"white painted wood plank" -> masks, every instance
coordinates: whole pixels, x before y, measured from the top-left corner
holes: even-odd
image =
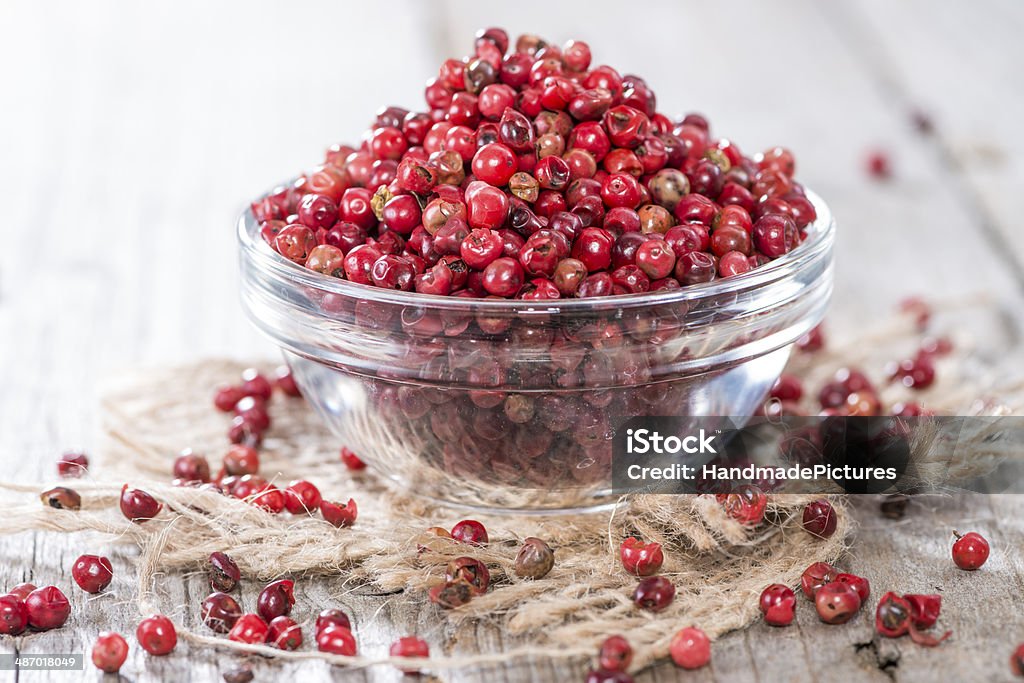
[[[8,103],[0,111],[0,183],[5,189],[4,249],[0,251],[0,345],[5,390],[0,395],[0,462],[7,480],[50,476],[55,453],[71,444],[91,445],[94,383],[114,368],[218,354],[242,357],[271,350],[244,321],[237,303],[232,229],[235,215],[250,196],[283,177],[315,164],[327,143],[358,137],[380,103],[416,104],[440,57],[468,50],[475,27],[495,23],[564,40],[575,35],[591,42],[599,59],[648,76],[667,111],[700,110],[749,150],[784,142],[799,154],[801,178],[828,198],[840,219],[835,324],[855,324],[905,294],[926,290],[948,297],[979,286],[1017,303],[1012,280],[979,233],[977,215],[933,149],[908,133],[903,103],[891,100],[844,23],[809,0],[731,5],[654,2],[623,20],[621,11],[578,2],[379,4],[306,2],[291,6],[262,2],[237,6],[164,0],[140,5],[109,2],[4,3],[0,8],[0,57]],[[1019,41],[1008,41],[1024,25],[1019,2],[974,3],[975,18],[929,12],[921,1],[898,7],[869,0],[861,2],[885,45],[906,41],[898,53],[906,75],[900,86],[931,109],[1003,229],[1014,229],[1022,136],[1010,113],[1020,108],[1020,87],[1002,89],[1021,62]],[[31,637],[31,651],[87,647],[112,605],[87,612],[66,571],[87,540],[24,534],[0,543],[0,586],[28,579],[59,582],[75,598],[75,622],[59,632]],[[888,572],[893,543],[922,548],[921,562],[933,563],[938,541],[920,541],[937,524],[976,514],[987,525],[1019,512],[1013,501],[1000,503],[1001,517],[990,517],[979,501],[955,502],[891,530],[863,534],[850,566]],[[637,678],[641,680],[771,680],[776,670],[751,666],[764,649],[798,652],[789,634],[757,626],[720,642],[712,670],[684,677],[667,664]],[[982,651],[1001,665],[1005,643],[963,621],[956,640],[939,651],[907,651],[897,679],[910,681]],[[140,682],[180,674],[203,680],[234,664],[194,652],[186,671],[181,660],[151,661],[134,653],[127,669]],[[431,615],[395,601],[360,636],[380,652],[400,631],[429,627]],[[501,669],[453,674],[457,681],[580,680],[583,670],[533,662]],[[898,180],[882,187],[862,174],[861,157],[869,144],[893,149]],[[800,622],[808,641],[849,646],[851,630],[823,631],[805,609]],[[880,680],[877,668],[862,651],[841,670],[845,680]],[[196,577],[170,584],[171,595],[194,613],[202,587]],[[791,671],[795,680],[825,679],[836,672],[812,661]],[[303,680],[353,679],[329,667],[304,667]],[[130,556],[121,557],[117,600],[130,596]],[[335,593],[328,582],[310,585],[310,608]],[[479,647],[501,647],[500,633],[464,634]],[[353,603],[353,612],[370,620],[379,603],[369,597]],[[1018,567],[999,566],[997,587],[1020,581]],[[951,98],[938,78],[920,79],[930,69],[949,73]],[[1008,545],[1022,543],[1019,527],[998,530]],[[257,676],[288,675],[299,669],[274,669],[258,664]],[[907,257],[924,243],[932,251],[923,264]],[[393,672],[375,671],[354,680],[392,680]],[[982,154],[996,142],[1001,162]],[[964,33],[993,40],[957,41]]]

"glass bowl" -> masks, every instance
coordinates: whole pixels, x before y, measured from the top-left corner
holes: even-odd
[[[360,285],[308,270],[281,257],[263,240],[250,210],[238,219],[243,307],[255,325],[280,346],[306,399],[343,444],[380,473],[413,492],[445,502],[497,511],[582,510],[610,502],[612,439],[616,427],[637,416],[749,416],[755,412],[787,362],[793,343],[822,320],[831,292],[834,222],[824,202],[808,191],[819,218],[808,227],[808,238],[795,250],[746,274],[673,290],[632,295],[547,301],[495,300],[424,295]]]

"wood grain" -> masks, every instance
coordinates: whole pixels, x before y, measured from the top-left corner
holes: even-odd
[[[4,388],[0,396],[0,460],[5,480],[47,480],[61,448],[94,445],[94,388],[101,377],[118,368],[219,355],[246,357],[274,352],[243,319],[238,306],[232,223],[247,197],[315,162],[328,143],[358,137],[381,102],[414,105],[440,57],[465,52],[475,27],[492,24],[590,41],[598,59],[646,75],[668,112],[701,110],[746,149],[784,143],[798,152],[800,177],[828,200],[840,223],[832,327],[839,332],[871,319],[904,295],[925,291],[943,298],[984,291],[1009,310],[1023,311],[1019,201],[1023,139],[1019,126],[1022,5],[1008,0],[961,4],[854,2],[645,3],[625,21],[620,10],[584,2],[439,3],[276,3],[102,2],[6,3],[0,6],[0,56],[8,98],[1,112],[0,183],[6,190],[0,270],[0,327]],[[712,667],[686,675],[665,664],[638,676],[637,681],[988,681],[1005,679],[1005,658],[1024,632],[1003,627],[1024,608],[1024,504],[1013,498],[921,499],[902,523],[883,521],[870,500],[858,505],[862,526],[846,566],[869,576],[876,590],[942,590],[955,638],[935,651],[871,637],[870,614],[841,627],[822,627],[804,604],[794,630],[758,625],[717,642]],[[416,630],[436,643],[453,637],[455,652],[490,651],[507,645],[502,633],[482,629],[450,634],[403,595],[379,596],[345,588],[341,580],[312,582],[300,599],[306,608],[341,601],[354,612],[366,648],[381,653],[397,635]],[[109,594],[89,599],[72,589],[75,618],[58,632],[0,641],[0,652],[83,652],[100,628],[132,629],[132,553],[120,548],[114,555],[118,577]],[[91,539],[27,534],[0,540],[0,586],[31,580],[69,586],[68,567]],[[205,651],[159,660],[133,650],[126,670],[133,680],[211,680],[235,662]],[[586,667],[527,660],[507,667],[451,672],[445,681],[581,681]],[[998,550],[982,575],[959,574],[946,559],[952,526],[965,524],[990,534]],[[254,661],[258,679],[388,681],[400,678],[392,671],[347,672],[316,664],[278,668]],[[204,591],[200,576],[168,579],[165,601],[189,619]],[[897,175],[890,184],[873,183],[861,170],[864,151],[875,144],[891,150]],[[907,111],[917,105],[934,114],[936,136],[915,135]],[[16,680],[48,680],[44,673],[23,672]]]

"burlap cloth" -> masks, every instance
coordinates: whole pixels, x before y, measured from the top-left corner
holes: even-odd
[[[238,561],[245,576],[267,580],[287,575],[318,573],[344,584],[370,582],[383,591],[405,590],[425,601],[428,588],[441,580],[449,558],[469,554],[487,563],[493,572],[491,591],[452,611],[437,609],[437,619],[495,621],[520,645],[507,652],[431,657],[429,669],[507,661],[527,653],[544,658],[592,657],[601,640],[614,632],[626,634],[636,650],[635,669],[666,655],[671,637],[682,626],[697,625],[713,637],[747,625],[758,615],[757,596],[773,581],[796,586],[803,568],[815,561],[837,561],[852,526],[841,497],[832,497],[839,513],[838,533],[824,541],[801,530],[799,516],[805,503],[821,496],[772,495],[764,525],[748,529],[728,517],[713,497],[640,495],[622,499],[612,510],[581,516],[490,516],[447,507],[404,493],[370,470],[352,473],[339,462],[339,444],[301,399],[275,398],[271,405],[273,424],[261,452],[261,474],[281,486],[296,478],[310,479],[332,500],[356,499],[360,513],[354,528],[336,529],[317,517],[274,516],[243,502],[214,493],[169,485],[172,459],[186,446],[207,454],[215,466],[225,449],[226,417],[210,406],[213,387],[236,381],[244,363],[212,360],[185,366],[134,372],[106,385],[102,398],[103,446],[95,455],[90,479],[72,484],[83,494],[83,509],[77,513],[44,508],[32,498],[38,487],[0,485],[26,494],[0,522],[0,534],[29,530],[98,531],[140,546],[137,602],[141,614],[169,610],[172,605],[161,605],[154,588],[164,572],[200,570],[212,551],[226,551]],[[631,534],[662,543],[667,557],[663,571],[678,589],[671,607],[657,614],[637,609],[629,598],[636,582],[622,568],[617,556],[620,540]],[[353,667],[395,661],[387,658],[329,656],[307,647],[297,653],[237,643],[213,635],[199,622],[179,624],[181,637],[195,644],[292,659],[319,658]],[[483,550],[452,543],[437,552],[418,552],[416,538],[428,526],[446,527],[467,516],[481,520],[489,530],[491,543]],[[511,570],[521,540],[528,535],[543,538],[556,550],[556,567],[542,580],[519,580]],[[122,482],[144,488],[163,501],[168,510],[144,525],[128,524],[116,508]],[[827,375],[844,362],[868,362],[864,344],[852,344],[794,361],[800,372],[811,377]],[[934,405],[963,385],[944,360],[936,387],[924,396]],[[902,322],[880,334],[890,347],[917,334]],[[889,389],[885,400],[896,400],[901,389]]]

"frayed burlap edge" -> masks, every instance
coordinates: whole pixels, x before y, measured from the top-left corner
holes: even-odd
[[[234,380],[244,365],[229,361],[206,362],[133,374],[106,386],[102,401],[105,443],[96,460],[95,478],[75,484],[83,495],[83,510],[78,513],[42,508],[31,498],[41,487],[0,484],[4,488],[25,494],[26,501],[0,519],[0,534],[34,530],[69,532],[92,530],[139,545],[137,605],[141,615],[162,610],[155,588],[162,572],[199,570],[212,550],[232,552],[248,576],[264,579],[313,573],[336,577],[340,583],[373,583],[385,591],[406,590],[425,599],[428,588],[440,581],[449,558],[471,553],[492,567],[493,590],[463,607],[437,615],[453,621],[486,620],[499,625],[524,644],[505,652],[432,658],[419,664],[436,669],[498,663],[528,655],[554,658],[591,657],[599,641],[612,632],[627,633],[636,650],[635,669],[666,655],[671,635],[682,626],[698,625],[713,637],[746,626],[757,616],[757,595],[770,582],[796,585],[803,569],[813,561],[834,561],[843,553],[852,523],[840,496],[831,497],[839,512],[839,531],[826,541],[804,533],[795,516],[813,496],[773,495],[764,525],[748,529],[728,517],[713,498],[686,496],[634,496],[622,499],[612,510],[583,516],[524,517],[473,515],[487,524],[492,542],[482,550],[451,543],[420,554],[415,538],[429,525],[449,526],[467,513],[404,494],[370,473],[351,473],[338,463],[338,445],[300,400],[277,399],[272,407],[274,425],[262,451],[262,473],[282,485],[294,478],[310,478],[331,499],[357,498],[361,512],[356,527],[337,530],[319,519],[270,515],[246,503],[205,491],[167,485],[172,458],[185,446],[207,453],[215,463],[223,449],[226,419],[209,408],[211,387]],[[619,542],[630,533],[662,543],[667,553],[663,572],[677,586],[677,597],[668,609],[656,615],[636,609],[629,597],[636,580],[623,573],[616,556]],[[794,359],[793,367],[813,385],[845,363],[869,366],[919,336],[907,320],[897,320],[853,343]],[[241,644],[207,634],[200,624],[178,624],[182,638],[196,644],[289,659],[320,659],[352,666],[397,662],[393,658],[345,657],[312,651],[284,652],[267,646]],[[940,363],[939,383],[923,395],[930,407],[966,414],[1005,414],[1012,409],[994,402],[966,410],[962,399],[976,397],[951,358]],[[542,580],[520,580],[511,571],[520,540],[531,535],[546,539],[556,550],[556,568]],[[115,509],[122,481],[146,488],[164,503],[167,511],[145,525],[128,524]],[[902,387],[884,387],[882,399],[888,403],[904,398]]]
[[[42,508],[32,498],[39,487],[3,486],[26,494],[26,501],[0,520],[0,534],[32,530],[72,532],[90,530],[139,544],[137,604],[141,615],[163,610],[154,587],[163,572],[200,570],[211,551],[226,551],[237,559],[245,575],[265,580],[314,573],[336,577],[340,584],[371,583],[384,591],[405,590],[425,599],[429,587],[441,581],[449,558],[470,554],[487,563],[493,573],[491,591],[452,611],[438,610],[438,619],[490,621],[523,644],[506,652],[431,658],[428,668],[462,667],[501,662],[528,655],[556,658],[590,657],[608,633],[627,633],[635,649],[637,669],[667,654],[670,638],[681,626],[698,625],[713,637],[745,626],[756,617],[759,591],[774,581],[795,586],[803,569],[814,560],[835,561],[843,551],[851,523],[839,499],[839,530],[830,540],[816,539],[802,530],[796,516],[813,496],[773,496],[763,525],[748,529],[727,516],[713,497],[640,495],[622,499],[610,510],[584,515],[521,516],[473,514],[407,495],[368,471],[351,473],[338,460],[339,446],[301,399],[276,398],[270,407],[274,423],[261,452],[261,474],[283,486],[296,477],[313,480],[330,499],[356,498],[361,513],[355,527],[338,530],[318,518],[275,515],[213,492],[170,486],[169,471],[175,455],[185,446],[208,454],[214,463],[223,451],[227,418],[210,407],[211,388],[235,379],[244,365],[228,361],[211,361],[136,373],[105,386],[102,402],[105,443],[95,456],[90,478],[74,484],[84,498],[80,513]],[[630,533],[662,543],[667,557],[662,572],[678,587],[673,605],[657,614],[636,609],[629,597],[637,581],[623,571],[616,555],[620,541]],[[344,657],[309,651],[287,652],[214,638],[200,623],[179,623],[181,638],[198,644],[285,658],[319,658],[356,667],[393,661],[389,658]],[[492,542],[484,549],[450,543],[419,553],[416,539],[427,526],[449,526],[468,515],[486,524]],[[511,569],[522,538],[543,537],[556,551],[556,568],[542,580],[519,580]],[[123,482],[147,489],[167,508],[157,519],[140,525],[127,523],[116,508]]]

